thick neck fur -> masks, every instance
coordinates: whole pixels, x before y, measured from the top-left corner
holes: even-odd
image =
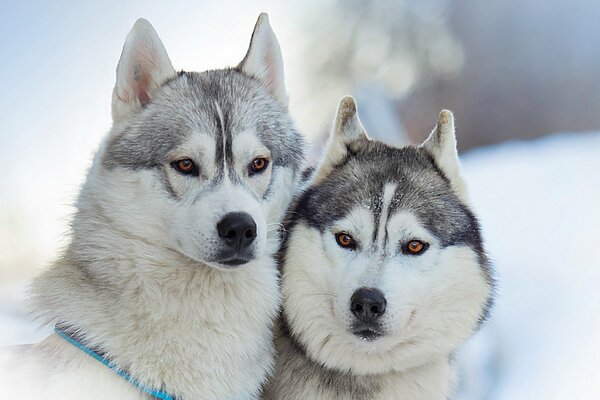
[[[274,375],[269,383],[263,396],[263,400],[302,400],[306,399],[317,400],[385,400],[400,399],[423,400],[446,400],[452,392],[453,372],[448,358],[442,358],[415,368],[400,372],[393,371],[388,373],[371,375],[355,374],[351,371],[339,371],[328,368],[310,358],[300,343],[294,339],[283,323],[275,343],[278,353]]]
[[[221,271],[193,261],[170,249],[156,244],[119,227],[104,211],[105,205],[92,194],[93,189],[89,179],[81,194],[73,224],[72,241],[60,259],[33,283],[32,293],[36,311],[46,323],[60,322],[80,330],[90,344],[101,347],[114,362],[144,384],[165,390],[181,399],[255,399],[261,384],[271,370],[273,355],[271,325],[278,304],[277,275],[272,258],[267,255],[233,271]]]

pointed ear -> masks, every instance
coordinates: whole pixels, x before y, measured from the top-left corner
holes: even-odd
[[[176,74],[165,49],[153,26],[146,20],[140,17],[136,22],[126,38],[116,72],[116,83],[113,91],[112,106],[113,121],[118,122],[135,113],[150,101],[164,82]]]
[[[453,189],[459,198],[463,201],[468,202],[468,196],[465,183],[462,177],[460,164],[457,151],[457,145],[455,133],[454,118],[452,112],[446,110],[442,110],[439,115],[437,126],[430,135],[420,147],[426,149],[433,157],[437,165],[450,181]]]
[[[238,67],[243,72],[256,78],[264,84],[270,92],[282,105],[287,106],[288,100],[284,82],[284,76],[283,61],[279,43],[269,23],[269,19],[267,13],[261,13],[256,23],[252,36],[249,48],[246,55]]]
[[[311,184],[315,184],[319,182],[329,175],[337,165],[345,158],[348,153],[350,146],[358,141],[365,140],[369,140],[365,130],[358,117],[356,100],[351,96],[346,96],[341,99],[339,104],[331,133],[318,166],[315,171],[311,180]]]

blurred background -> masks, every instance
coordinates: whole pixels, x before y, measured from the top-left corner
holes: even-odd
[[[361,117],[370,135],[398,145],[421,142],[434,126],[438,112],[445,107],[455,111],[459,146],[474,208],[483,224],[487,247],[497,271],[499,292],[496,307],[486,326],[460,352],[458,360],[461,376],[459,399],[600,399],[600,253],[596,249],[600,234],[600,2],[589,0],[470,0],[379,0],[261,1],[174,1],[167,3],[141,1],[5,2],[0,3],[0,88],[0,268],[0,345],[34,342],[48,333],[33,326],[21,303],[28,281],[47,266],[64,244],[72,204],[98,143],[111,126],[110,98],[123,39],[136,19],[143,16],[153,22],[176,68],[197,71],[237,64],[244,56],[256,17],[267,10],[283,51],[291,112],[311,144],[311,158],[318,156],[340,96],[353,93],[359,102]]]

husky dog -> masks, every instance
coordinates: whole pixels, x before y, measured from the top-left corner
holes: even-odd
[[[478,223],[470,209],[459,167],[452,114],[442,110],[436,129],[420,147],[395,148],[368,138],[358,118],[354,99],[347,97],[340,102],[332,133],[323,157],[292,210],[282,253],[282,288],[284,305],[275,374],[264,396],[267,400],[334,399],[382,399],[443,400],[452,395],[454,378],[451,363],[452,354],[460,343],[472,334],[486,315],[492,292],[492,276],[484,251]]]
[[[57,333],[37,345],[11,349],[3,355],[4,370],[0,370],[2,393],[18,398],[103,399],[113,398],[256,399],[274,361],[272,328],[279,306],[278,274],[274,256],[279,245],[278,226],[292,198],[303,168],[303,142],[288,113],[280,48],[265,13],[258,18],[247,54],[238,67],[199,73],[175,72],[161,42],[150,23],[140,18],[126,39],[118,67],[112,105],[113,127],[98,151],[77,201],[70,242],[59,260],[33,283],[32,292],[37,312],[45,322],[56,324]]]

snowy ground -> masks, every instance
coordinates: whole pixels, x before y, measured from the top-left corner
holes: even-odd
[[[600,238],[600,133],[576,135],[556,135],[539,141],[524,143],[512,143],[472,152],[463,156],[463,165],[475,209],[483,224],[488,250],[497,270],[499,294],[493,316],[484,329],[464,348],[459,357],[463,380],[461,400],[578,399],[600,399],[600,252],[595,249]],[[0,289],[0,345],[31,342],[42,338],[47,332],[34,330],[18,303],[23,291],[23,284],[15,284]]]
[[[475,208],[482,221],[488,250],[497,269],[499,294],[493,316],[486,327],[464,351],[463,365],[470,366],[464,399],[600,399],[600,253],[597,248],[600,235],[600,134],[558,135],[531,143],[513,143],[474,152],[464,157],[463,164]]]

